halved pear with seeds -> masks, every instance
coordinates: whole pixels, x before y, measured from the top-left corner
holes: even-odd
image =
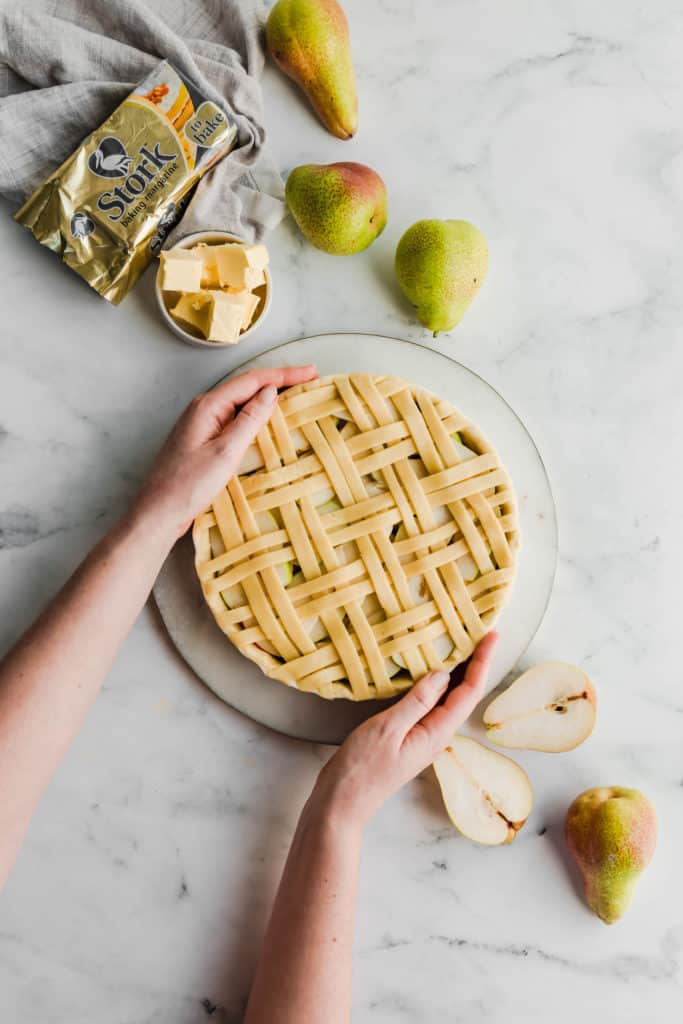
[[[525,672],[488,706],[483,717],[488,739],[505,748],[526,749],[552,753],[572,750],[581,744],[591,733],[596,721],[597,703],[595,689],[587,675],[578,667],[558,661],[549,661],[537,665]]]
[[[528,818],[533,806],[533,794],[530,782],[524,770],[511,759],[488,748],[468,737],[456,735],[447,749],[433,762],[446,810],[454,826],[467,838],[484,845],[503,845],[513,840]]]

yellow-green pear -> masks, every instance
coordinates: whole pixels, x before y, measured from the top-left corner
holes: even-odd
[[[326,252],[337,255],[349,255],[366,249],[384,229],[387,218],[387,197],[384,182],[374,170],[362,164],[351,162],[342,162],[326,165],[304,164],[290,171],[286,184],[286,202],[300,230],[313,245]]]
[[[302,88],[326,128],[340,139],[350,139],[356,133],[358,106],[348,24],[344,11],[335,0],[278,0],[271,10],[266,25],[266,40],[269,53],[280,68]]]
[[[637,790],[618,787],[601,787],[588,790],[575,799],[568,811],[565,826],[565,833],[568,846],[578,864],[584,879],[586,900],[590,908],[607,924],[612,924],[624,914],[630,904],[637,880],[653,856],[656,844],[657,832],[656,814],[650,801]]]
[[[453,329],[460,321],[485,279],[488,269],[488,249],[485,237],[474,225],[462,220],[432,220],[420,220],[407,230],[398,243],[395,259],[395,271],[402,291],[415,308],[420,321],[435,334]]]

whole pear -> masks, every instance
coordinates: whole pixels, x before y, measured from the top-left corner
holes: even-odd
[[[335,0],[278,0],[270,12],[266,25],[266,41],[269,52],[280,68],[302,88],[323,123],[331,133],[341,139],[350,139],[357,130],[357,98],[348,24],[344,11]]]
[[[326,165],[302,165],[291,171],[286,183],[286,200],[292,214],[303,235],[316,247],[331,254],[347,255],[363,251],[377,238],[384,228],[387,220],[387,198],[385,185],[380,176],[372,169],[359,163],[343,162]]]
[[[395,271],[402,291],[415,308],[420,321],[435,334],[453,329],[460,321],[485,279],[488,269],[488,249],[485,237],[474,225],[462,220],[432,220],[419,220],[405,232],[398,244],[395,257]]]
[[[612,924],[624,914],[630,904],[636,881],[652,858],[656,846],[657,830],[656,814],[650,801],[637,790],[618,787],[601,787],[587,790],[575,799],[568,811],[565,826],[566,839],[570,850],[576,860],[584,878],[586,899],[589,906],[605,923]]]

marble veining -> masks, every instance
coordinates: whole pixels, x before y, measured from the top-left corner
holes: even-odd
[[[390,801],[368,831],[362,870],[354,980],[355,1020],[381,1024],[487,1024],[669,1021],[681,1015],[683,923],[679,862],[683,836],[683,766],[679,582],[683,575],[681,449],[683,152],[682,12],[672,0],[550,0],[511,4],[498,0],[347,0],[362,107],[359,134],[346,144],[326,135],[290,83],[269,69],[264,84],[272,150],[284,172],[305,161],[361,160],[383,174],[389,190],[389,225],[375,246],[348,260],[311,250],[287,220],[271,238],[275,300],[267,324],[234,352],[207,353],[183,346],[159,322],[149,272],[121,308],[111,309],[12,222],[8,206],[0,218],[4,304],[0,364],[0,643],[12,642],[130,499],[173,420],[191,396],[239,363],[283,340],[334,331],[378,332],[417,341],[462,361],[499,389],[528,425],[548,467],[559,512],[561,548],[557,584],[546,618],[522,666],[553,656],[578,663],[594,677],[601,701],[597,730],[587,745],[565,756],[519,755],[535,787],[536,805],[527,827],[509,849],[478,849],[453,833],[428,774]],[[49,789],[0,904],[0,1018],[4,1024],[238,1024],[272,897],[300,807],[328,750],[268,733],[215,700],[184,667],[150,605],[141,615],[79,739]],[[607,929],[584,909],[562,839],[563,816],[572,797],[590,785],[615,783],[642,787],[656,804],[662,828],[658,851],[626,919]],[[475,221],[490,240],[492,271],[480,296],[455,334],[433,338],[417,326],[392,277],[393,251],[403,230],[421,216],[462,217]]]

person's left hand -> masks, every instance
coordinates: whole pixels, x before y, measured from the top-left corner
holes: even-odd
[[[436,671],[425,676],[397,703],[369,719],[354,730],[321,772],[309,802],[309,811],[332,816],[354,828],[362,828],[386,799],[432,763],[443,750],[483,697],[485,681],[498,636],[493,630],[480,641],[470,659],[462,682],[451,691],[444,703],[437,706],[449,683],[449,673]]]
[[[247,448],[271,416],[277,400],[277,389],[309,381],[317,376],[315,366],[309,365],[300,367],[255,369],[226,381],[207,393],[196,396],[182,415],[161,450],[136,502],[137,512],[152,512],[157,526],[169,532],[172,542],[185,533],[195,517],[204,511],[237,470]]]

